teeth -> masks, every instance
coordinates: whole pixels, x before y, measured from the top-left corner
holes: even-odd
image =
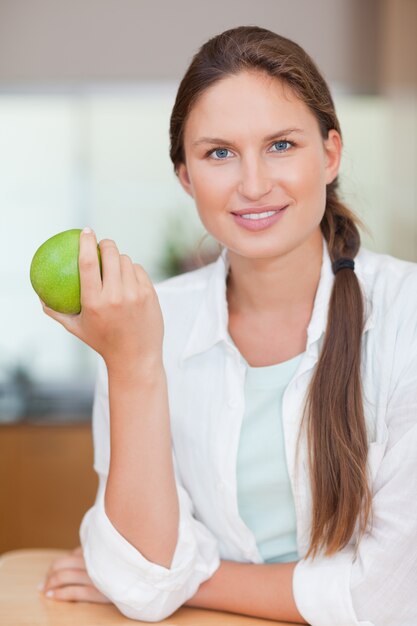
[[[245,219],[253,219],[255,220],[264,219],[273,215],[278,211],[266,211],[268,212],[264,212],[256,214],[245,214],[240,216],[244,218]]]

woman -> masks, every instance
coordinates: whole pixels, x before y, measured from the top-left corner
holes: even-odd
[[[360,245],[359,219],[339,201],[336,187],[342,147],[341,132],[328,87],[311,59],[297,44],[265,29],[252,26],[231,29],[209,40],[196,54],[179,87],[171,119],[171,158],[181,186],[193,197],[203,225],[223,248],[216,263],[153,285],[143,268],[121,254],[112,240],[100,241],[104,276],[101,284],[94,232],[83,232],[80,243],[82,314],[72,317],[45,311],[100,354],[93,418],[96,469],[100,484],[95,505],[85,514],[80,531],[82,551],[54,562],[45,585],[58,599],[114,602],[125,616],[146,621],[162,620],[184,604],[319,626],[417,624],[417,544],[416,466],[417,431],[417,264],[370,252]]]

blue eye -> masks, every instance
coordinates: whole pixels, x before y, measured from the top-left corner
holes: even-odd
[[[209,151],[209,156],[210,156],[216,153],[220,153],[221,154],[216,157],[215,156],[215,160],[224,160],[224,158],[226,155],[228,151],[228,149],[222,148],[217,148],[219,149],[215,149],[210,152]]]
[[[205,156],[211,158],[214,160],[227,160],[227,153],[231,151],[225,148],[216,148],[209,151]],[[291,141],[283,139],[278,141],[273,144],[273,146],[280,146],[284,148],[275,150],[271,150],[279,153],[288,152],[289,148],[294,146],[295,144]],[[286,145],[289,147],[285,148],[285,146]]]
[[[287,140],[281,140],[276,142],[272,145],[276,146],[280,144],[288,144],[290,146],[294,145],[293,144],[293,143]],[[288,151],[286,150],[277,150],[275,151],[281,152]]]

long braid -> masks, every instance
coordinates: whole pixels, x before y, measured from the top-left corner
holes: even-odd
[[[361,517],[360,533],[365,532],[368,519],[371,512],[371,495],[367,479],[366,467],[368,446],[362,395],[361,370],[361,344],[364,322],[364,302],[360,284],[354,271],[348,270],[336,273],[330,300],[327,326],[320,358],[312,380],[306,406],[308,418],[309,460],[313,500],[313,510],[310,548],[308,553],[314,556],[322,545],[326,547],[326,554],[332,554],[347,544],[354,531],[356,517]],[[360,246],[360,236],[357,225],[362,223],[352,212],[339,201],[336,191],[337,179],[328,187],[326,210],[321,225],[322,232],[328,244],[329,254],[332,261],[345,257],[354,259]]]

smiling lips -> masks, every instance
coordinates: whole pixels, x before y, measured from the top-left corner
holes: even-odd
[[[285,215],[286,209],[288,205],[281,207],[263,207],[256,209],[247,209],[243,210],[238,213],[232,213],[234,219],[237,224],[245,228],[246,230],[257,231],[265,229],[271,226]]]
[[[257,208],[253,207],[232,212],[235,215],[243,215],[252,214],[250,215],[274,212],[275,213],[285,208],[289,205],[275,206],[270,205],[268,206],[259,207]]]

